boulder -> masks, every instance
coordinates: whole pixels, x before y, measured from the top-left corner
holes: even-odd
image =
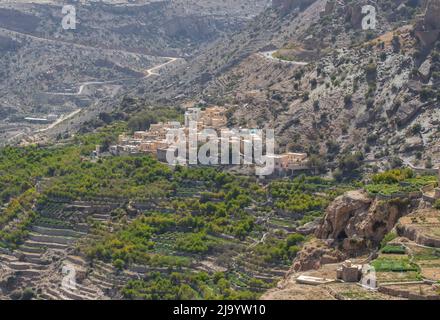
[[[321,239],[332,239],[344,252],[350,256],[358,256],[377,246],[387,233],[393,229],[399,219],[409,211],[409,200],[399,198],[387,200],[371,199],[365,191],[350,191],[339,197],[327,208],[323,223],[314,234]]]
[[[297,232],[303,235],[307,235],[314,234],[317,228],[321,225],[322,221],[322,218],[317,218],[317,219],[302,226],[297,228]]]
[[[417,136],[413,136],[408,138],[405,140],[405,144],[400,148],[400,152],[410,152],[419,150],[423,150],[424,146],[424,144],[422,139],[418,134]]]
[[[431,74],[431,64],[432,64],[430,59],[426,59],[419,68],[418,71],[420,75],[425,82],[429,81]]]
[[[423,103],[418,100],[413,99],[407,102],[401,104],[401,105],[396,113],[396,121],[398,125],[399,126],[403,126],[410,122],[411,119],[415,116],[421,111],[423,107]]]

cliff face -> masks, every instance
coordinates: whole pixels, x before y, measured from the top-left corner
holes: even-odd
[[[316,238],[305,245],[294,260],[291,272],[296,272],[317,269],[326,264],[338,263],[348,258],[355,257],[371,253],[380,243],[387,233],[393,229],[402,217],[407,215],[419,205],[419,201],[412,202],[407,199],[395,199],[383,200],[372,198],[363,190],[348,192],[334,200],[327,209],[323,220],[315,231]]]
[[[439,20],[440,12],[440,1],[438,0],[431,0],[427,2],[427,8],[424,21],[425,27],[429,30],[437,30],[437,32],[440,28],[440,18]]]
[[[317,0],[273,0],[272,3],[272,7],[278,9],[285,14],[292,11],[293,10],[297,9],[302,10],[306,8],[316,1]]]
[[[376,247],[388,232],[392,230],[400,218],[408,213],[411,208],[410,200],[395,199],[387,200],[372,199],[363,191],[351,191],[338,198],[327,208],[325,217],[321,226],[317,229],[315,234],[318,238],[330,240],[335,244],[341,246],[344,252],[351,256],[361,254],[367,250]]]
[[[325,217],[323,222],[316,232],[316,237],[323,239],[329,239],[342,240],[350,236],[353,236],[356,232],[356,227],[354,223],[358,218],[356,217],[363,217],[367,213],[372,201],[365,193],[357,191],[351,191],[339,197],[327,208]]]
[[[440,34],[440,18],[439,20],[440,12],[440,0],[427,0],[426,5],[426,12],[416,24],[415,29],[415,33],[424,46],[430,46],[436,42],[439,38]]]

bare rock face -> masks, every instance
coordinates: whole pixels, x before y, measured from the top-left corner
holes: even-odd
[[[302,226],[297,228],[297,232],[303,235],[308,235],[313,234],[316,232],[317,228],[319,228],[322,222],[322,220],[323,219],[319,218],[313,221],[306,224]]]
[[[279,9],[283,14],[286,14],[296,9],[302,10],[306,8],[316,1],[317,0],[273,0],[272,3],[272,7]]]
[[[395,199],[386,200],[372,199],[363,191],[350,191],[335,200],[327,209],[323,224],[315,233],[318,238],[324,239],[333,240],[336,245],[340,245],[345,253],[352,257],[363,253],[367,250],[377,246],[386,234],[392,230],[400,218],[408,212],[410,203],[409,200]]]
[[[399,126],[403,126],[410,122],[413,117],[420,112],[424,104],[420,101],[415,99],[401,104],[396,113],[396,121]]]
[[[419,150],[423,150],[424,145],[423,143],[423,139],[419,136],[414,136],[406,139],[405,144],[400,148],[401,152],[409,152]]]
[[[439,17],[440,13],[440,1],[436,0],[428,0],[427,7],[427,8],[424,21],[425,25],[425,27],[429,30],[439,30],[440,28],[440,21]]]
[[[308,242],[304,247],[298,254],[293,263],[293,268],[292,266],[291,272],[295,272],[312,270],[321,268],[323,266],[321,265],[337,263],[345,260],[347,257],[344,253],[336,249],[329,247],[326,243],[319,239],[315,239],[315,240]]]
[[[370,206],[372,201],[367,194],[361,191],[350,191],[339,197],[327,208],[323,224],[321,226],[316,232],[316,237],[323,239],[329,239],[342,240],[347,238],[347,229],[353,229],[353,227],[350,223],[354,217],[361,216],[367,212]]]
[[[440,33],[440,18],[439,20],[440,12],[440,1],[436,0],[427,0],[426,7],[426,11],[424,17],[416,23],[415,29],[415,33],[421,42],[426,46],[430,46],[438,40]]]
[[[431,71],[432,63],[431,59],[426,59],[419,68],[418,70],[420,75],[425,82],[429,81],[431,75]]]
[[[360,29],[362,24],[363,15],[362,14],[362,5],[360,4],[353,4],[346,7],[346,13],[347,17],[351,23],[351,25],[355,28]]]

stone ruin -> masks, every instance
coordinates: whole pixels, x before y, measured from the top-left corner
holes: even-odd
[[[337,279],[341,280],[345,282],[358,282],[361,280],[362,274],[362,265],[358,265],[352,264],[351,260],[347,260],[337,269],[337,273],[336,275]]]

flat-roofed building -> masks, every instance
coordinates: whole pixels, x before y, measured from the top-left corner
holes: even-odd
[[[358,265],[354,264],[349,260],[347,260],[337,269],[337,273],[336,275],[337,279],[343,280],[345,282],[358,282],[361,280],[362,274],[362,265]]]
[[[135,133],[134,131],[133,137],[134,139],[138,139],[140,140],[145,139],[148,134],[148,131],[136,131]]]
[[[213,106],[208,108],[201,112],[201,119],[205,127],[219,128],[223,127],[227,125],[226,108],[217,106]]]
[[[305,161],[308,157],[309,156],[305,153],[294,153],[288,152],[290,153],[286,153],[283,155],[287,156],[289,163],[297,163]]]
[[[144,153],[146,153],[156,155],[157,151],[158,143],[157,141],[143,141],[145,142],[141,142],[139,146],[139,150]]]

